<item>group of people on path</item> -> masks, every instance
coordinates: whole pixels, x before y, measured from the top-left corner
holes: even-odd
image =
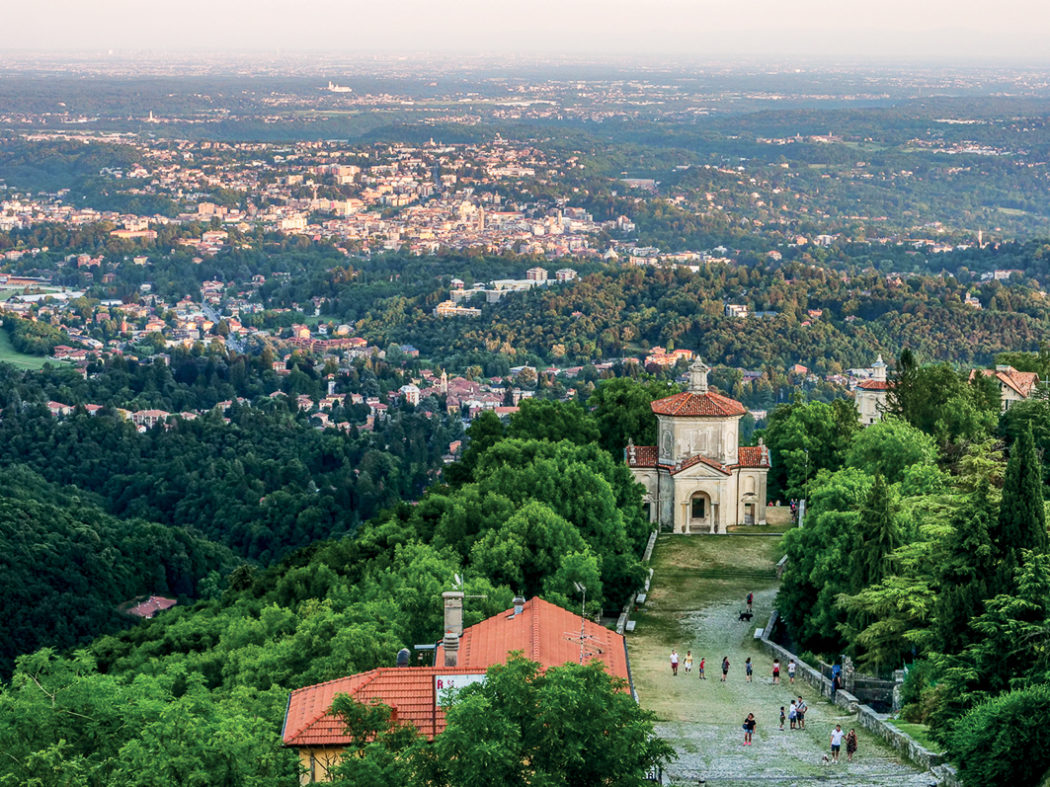
[[[670,664],[673,676],[677,676],[680,663],[684,664],[685,673],[692,672],[694,660],[690,649],[682,660],[676,649],[672,649],[670,656]],[[781,667],[779,659],[774,659],[772,669],[772,684],[780,684]],[[721,662],[721,682],[727,682],[729,670],[731,665],[728,656],[724,656]],[[749,656],[745,661],[745,681],[749,683],[753,681],[754,664]],[[793,684],[796,676],[797,664],[792,658],[787,667],[789,682]],[[706,680],[705,670],[706,658],[700,658],[697,671],[699,679]]]
[[[672,649],[670,656],[670,663],[672,672],[672,676],[677,676],[680,662],[680,658],[677,650]],[[682,661],[685,673],[691,673],[693,666],[694,660],[690,649]],[[705,658],[701,658],[698,665],[698,678],[706,681],[705,670]],[[723,666],[726,671],[728,668],[728,660],[724,659]]]
[[[809,708],[801,695],[790,702],[790,709],[780,706],[779,729],[784,730],[785,720],[789,723],[791,730],[805,730],[805,715]],[[847,734],[842,730],[841,725],[837,725],[831,734],[831,762],[838,762],[841,746],[845,740],[847,755],[847,761],[851,761],[857,749],[857,735],[852,728]],[[687,650],[685,657],[681,661],[677,649],[672,649],[670,656],[670,664],[673,676],[677,676],[680,662],[684,663],[684,670],[687,674],[692,672],[694,660],[691,650]],[[745,746],[752,745],[757,722],[754,713],[748,713],[742,725]],[[779,659],[774,659],[772,666],[772,684],[779,685],[781,681],[781,665]],[[726,684],[731,664],[728,656],[724,656],[721,662],[721,682]],[[752,683],[754,667],[752,660],[749,656],[745,661],[745,682]],[[792,657],[787,666],[789,683],[794,684],[798,665]],[[706,680],[705,671],[706,658],[701,657],[698,664],[698,679]],[[748,593],[745,600],[748,614],[753,612],[753,593]],[[829,760],[825,754],[825,761]]]
[[[856,752],[858,747],[858,739],[854,729],[850,729],[847,734],[838,723],[830,734],[831,762],[838,762],[843,741],[845,741],[848,762],[852,762],[853,756]],[[800,694],[797,699],[790,702],[790,709],[786,713],[784,705],[780,707],[779,724],[779,729],[783,731],[785,722],[789,721],[791,730],[800,729],[805,730],[805,715],[809,708]],[[745,719],[742,726],[744,733],[744,746],[752,745],[754,732],[757,726],[757,721],[753,713],[749,713]]]

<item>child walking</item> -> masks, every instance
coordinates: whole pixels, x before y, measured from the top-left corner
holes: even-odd
[[[693,658],[690,651],[688,651],[684,660],[684,669],[686,673],[691,672],[693,663]]]
[[[702,657],[699,663],[698,668],[698,678],[702,680],[706,680],[705,671],[705,658]]]
[[[781,706],[780,710],[779,725],[779,729],[783,731],[786,718],[785,711],[785,707]]]
[[[744,736],[744,746],[752,745],[752,736],[757,724],[753,713],[749,713],[743,724]]]

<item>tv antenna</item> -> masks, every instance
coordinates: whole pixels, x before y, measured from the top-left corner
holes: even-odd
[[[599,642],[598,638],[587,634],[585,629],[586,617],[586,586],[579,582],[574,581],[574,588],[582,595],[580,622],[580,630],[578,634],[574,632],[566,632],[566,638],[570,641],[578,641],[580,645],[580,650],[579,663],[582,665],[587,657],[601,654],[603,650],[595,644],[593,650],[588,650],[586,645],[590,642]]]

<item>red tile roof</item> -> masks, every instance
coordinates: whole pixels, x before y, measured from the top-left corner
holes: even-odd
[[[744,468],[767,468],[771,466],[768,449],[766,446],[761,445],[759,446],[741,446],[738,450],[738,461],[737,466]]]
[[[483,668],[505,662],[509,654],[515,651],[522,651],[525,657],[537,662],[544,668],[580,661],[580,615],[538,598],[534,598],[526,602],[520,615],[513,615],[511,610],[489,618],[465,630],[460,640],[459,667]],[[595,658],[603,662],[609,674],[628,680],[627,662],[623,636],[587,619],[584,624],[587,641],[584,648]],[[438,646],[437,653],[438,664],[443,660],[443,648]]]
[[[747,411],[741,403],[728,397],[708,391],[704,393],[683,392],[652,402],[651,408],[654,413],[659,415],[680,416],[729,416],[744,415]]]
[[[730,475],[730,470],[727,466],[707,457],[697,454],[685,460],[678,464],[668,466],[670,469],[670,474],[674,475],[698,464],[704,464],[726,475]]]
[[[866,380],[858,384],[857,388],[872,391],[884,391],[888,390],[890,386],[887,381],[873,380]]]
[[[328,714],[336,694],[347,694],[360,702],[381,702],[395,711],[397,721],[411,723],[430,739],[444,730],[445,724],[444,708],[435,705],[435,678],[448,675],[483,674],[484,669],[421,667],[384,667],[299,689],[293,692],[289,701],[282,736],[286,746],[341,746],[351,742],[340,719]]]
[[[658,450],[657,446],[635,446],[634,457],[633,462],[631,459],[630,449],[628,447],[628,465],[632,467],[656,467],[658,458]]]
[[[578,661],[580,654],[580,616],[537,597],[527,602],[518,616],[510,609],[466,629],[461,638],[457,667],[386,667],[299,689],[291,694],[281,739],[288,746],[342,746],[350,742],[339,719],[327,714],[337,693],[348,694],[361,702],[376,701],[394,708],[398,721],[411,723],[430,739],[445,729],[445,711],[434,703],[435,677],[452,675],[483,674],[489,666],[504,663],[511,652],[519,651],[545,668]],[[610,674],[629,680],[623,636],[588,620],[584,622],[585,648],[592,658],[602,661]],[[436,661],[443,664],[444,650],[438,647]]]
[[[161,611],[171,608],[177,604],[177,600],[175,599],[157,596],[150,596],[148,599],[132,607],[127,610],[128,614],[138,617],[149,619]]]
[[[1023,398],[1029,398],[1039,380],[1038,374],[1034,372],[1021,372],[1011,367],[1003,369],[989,369],[979,370],[986,376],[995,376],[1000,384],[1010,388]],[[971,381],[977,370],[972,370],[970,376]]]

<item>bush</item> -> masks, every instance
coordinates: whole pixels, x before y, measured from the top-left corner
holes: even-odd
[[[1045,721],[1050,718],[1050,685],[1044,684],[1006,693],[974,707],[960,719],[948,737],[948,748],[954,762],[958,764],[959,775],[965,785],[1009,784],[1020,787],[1039,784],[1050,768],[1050,726]]]
[[[920,723],[925,722],[927,709],[923,705],[923,695],[927,694],[931,679],[936,674],[934,666],[930,661],[922,660],[914,663],[908,671],[904,682],[901,688],[901,698],[902,706],[901,715],[906,721]]]

